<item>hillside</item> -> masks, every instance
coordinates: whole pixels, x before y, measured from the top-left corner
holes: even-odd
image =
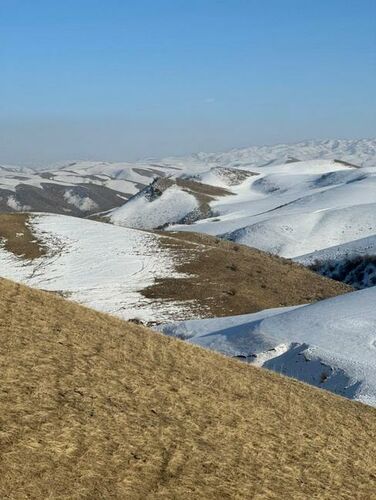
[[[189,230],[224,236],[229,239],[288,257],[295,257],[320,249],[371,235],[375,232],[375,222],[372,218],[373,207],[376,202],[375,191],[376,170],[372,168],[355,168],[341,162],[325,160],[312,160],[291,162],[252,169],[259,175],[253,175],[238,186],[232,188],[233,196],[215,201],[210,206],[215,216],[197,222],[189,227],[181,225],[172,229]]]
[[[5,280],[0,280],[0,324],[2,380],[0,395],[1,421],[0,448],[0,497],[5,498],[112,498],[116,499],[241,498],[373,498],[376,486],[376,414],[374,409],[337,397],[267,371],[252,367],[88,309],[47,293],[30,289]]]
[[[191,320],[162,325],[157,328],[169,335],[185,339],[190,342],[251,363],[276,371],[338,394],[376,406],[376,314],[375,310],[376,288],[372,287],[367,289],[328,299],[304,306],[296,307],[269,309],[252,314],[200,320]]]
[[[181,178],[171,179],[161,178],[155,180],[147,187],[131,198],[123,206],[114,209],[102,216],[103,219],[117,225],[141,229],[155,229],[174,223],[185,223],[189,224],[200,219],[211,216],[210,202],[218,198],[231,195],[231,191],[222,186],[215,186],[200,182],[194,179],[185,179]],[[231,170],[236,174],[237,170]]]
[[[0,237],[3,244],[0,248],[0,276],[22,282],[31,286],[52,291],[93,308],[125,318],[150,322],[174,321],[191,318],[233,315],[254,312],[265,308],[303,304],[350,291],[350,287],[322,277],[298,264],[243,246],[208,236],[189,233],[159,233],[136,230],[99,222],[60,215],[42,214],[0,214]]]
[[[348,284],[357,289],[360,289],[376,285],[376,234],[368,237],[353,240],[341,245],[325,248],[299,257],[294,260],[302,264],[323,275]]]

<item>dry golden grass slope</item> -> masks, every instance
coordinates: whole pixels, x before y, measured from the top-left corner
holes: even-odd
[[[376,498],[376,410],[351,402],[259,368],[252,367],[82,307],[45,292],[33,290],[6,280],[0,280],[0,499],[249,499]]]

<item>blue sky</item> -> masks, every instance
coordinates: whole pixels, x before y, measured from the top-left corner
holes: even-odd
[[[0,0],[0,163],[42,163],[68,159],[103,159],[116,160],[225,149],[248,145],[298,141],[304,139],[376,136],[376,2],[372,0],[184,0]]]

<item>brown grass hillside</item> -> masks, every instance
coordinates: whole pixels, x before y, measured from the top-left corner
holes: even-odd
[[[372,408],[343,399],[259,368],[252,367],[82,307],[47,293],[34,290],[0,279],[0,499],[7,499],[218,499],[292,499],[375,498],[376,484],[376,411]]]
[[[324,277],[290,260],[266,253],[262,251],[207,235],[189,232],[175,232],[171,233],[161,232],[160,244],[176,254],[177,269],[190,275],[186,280],[178,280],[171,278],[161,279],[142,292],[147,298],[169,300],[197,301],[205,316],[221,316],[245,314],[275,307],[303,304],[339,295],[354,290],[349,286]],[[185,259],[186,254],[189,258]]]

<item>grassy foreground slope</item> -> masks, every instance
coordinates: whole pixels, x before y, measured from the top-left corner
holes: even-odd
[[[88,309],[47,293],[30,289],[6,280],[0,280],[0,498],[108,499],[257,498],[372,498],[376,490],[376,410],[351,402],[261,369],[249,366]]]

